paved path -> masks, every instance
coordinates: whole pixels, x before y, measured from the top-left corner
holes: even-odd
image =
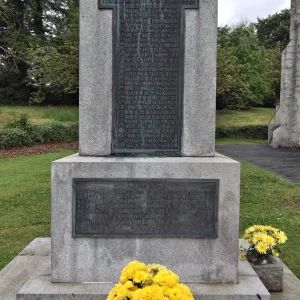
[[[280,175],[288,180],[293,183],[300,184],[300,149],[291,149],[279,148],[275,149],[267,145],[229,145],[227,146],[217,146],[216,151],[223,154],[251,163],[257,166],[265,169],[276,174]]]

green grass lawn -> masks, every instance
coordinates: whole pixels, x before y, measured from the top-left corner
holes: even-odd
[[[72,106],[0,106],[0,127],[4,127],[7,123],[12,122],[23,114],[27,114],[31,122],[36,123],[44,123],[53,121],[68,122],[74,122],[78,121],[78,107]]]
[[[243,144],[267,144],[267,140],[253,139],[249,139],[238,137],[234,137],[236,138],[220,138],[216,139],[216,145],[226,145]]]
[[[288,237],[288,242],[280,247],[282,251],[281,258],[300,279],[300,202],[300,185],[293,184],[278,176],[250,164],[242,162],[241,187],[241,201],[240,224],[240,233],[242,234],[246,228],[254,224],[271,225],[285,231]]]
[[[70,121],[74,122],[78,120],[78,107],[70,106],[0,106],[0,127],[12,121],[16,118],[23,114],[27,114],[32,122],[37,123],[43,123],[51,121]],[[250,110],[242,110],[238,111],[232,110],[217,110],[217,126],[238,126],[254,124],[264,125],[269,123],[275,113],[275,109],[271,108],[253,108]]]
[[[275,108],[253,108],[250,110],[238,110],[240,111],[232,110],[217,110],[216,119],[216,125],[221,127],[224,126],[232,126],[255,125],[267,125],[271,120],[274,116],[275,112]]]
[[[36,237],[45,237],[50,236],[50,165],[52,161],[74,153],[74,150],[65,150],[58,153],[47,154],[34,156],[29,156],[14,158],[0,159],[0,270],[11,260],[31,241]]]
[[[50,165],[52,161],[73,153],[75,150],[65,150],[58,153],[4,159],[0,160],[0,270],[11,260],[34,238],[50,236]],[[269,224],[285,231],[289,238],[287,243],[282,246],[282,259],[299,278],[300,276],[300,185],[292,184],[280,177],[247,163],[242,162],[241,199],[240,231],[241,235],[246,228],[254,224]]]

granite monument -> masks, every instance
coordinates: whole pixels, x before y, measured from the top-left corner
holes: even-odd
[[[98,0],[80,0],[80,153],[53,162],[51,174],[52,194],[52,216],[51,283],[47,282],[48,291],[39,289],[39,299],[66,299],[71,294],[78,299],[105,299],[110,289],[118,280],[122,268],[132,260],[162,264],[179,274],[182,282],[189,284],[196,299],[257,299],[257,292],[262,299],[269,299],[269,294],[257,277],[250,275],[249,270],[238,273],[238,255],[240,163],[215,153],[215,123],[217,24],[217,0]],[[29,282],[18,299],[26,300],[31,287]]]

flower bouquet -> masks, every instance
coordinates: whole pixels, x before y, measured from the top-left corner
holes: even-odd
[[[108,295],[107,300],[178,300],[182,299],[189,300],[194,300],[193,296],[189,288],[185,285],[179,283],[179,276],[167,269],[163,266],[158,264],[151,264],[147,265],[141,262],[136,261],[132,261],[122,270],[119,283],[115,285]]]
[[[257,265],[271,263],[271,256],[279,256],[280,250],[277,244],[283,244],[286,242],[287,238],[286,234],[282,231],[276,228],[269,226],[259,225],[255,225],[246,229],[243,237],[249,245],[247,249],[240,247],[242,250],[241,257],[242,259],[247,258],[247,260]]]

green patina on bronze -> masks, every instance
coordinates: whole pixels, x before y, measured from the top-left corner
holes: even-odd
[[[173,156],[180,155],[181,149],[182,114],[183,81],[184,71],[184,34],[185,28],[184,9],[199,9],[199,0],[99,0],[99,9],[113,9],[114,13],[113,30],[114,34],[113,77],[113,131],[112,154],[126,154],[168,155]]]

